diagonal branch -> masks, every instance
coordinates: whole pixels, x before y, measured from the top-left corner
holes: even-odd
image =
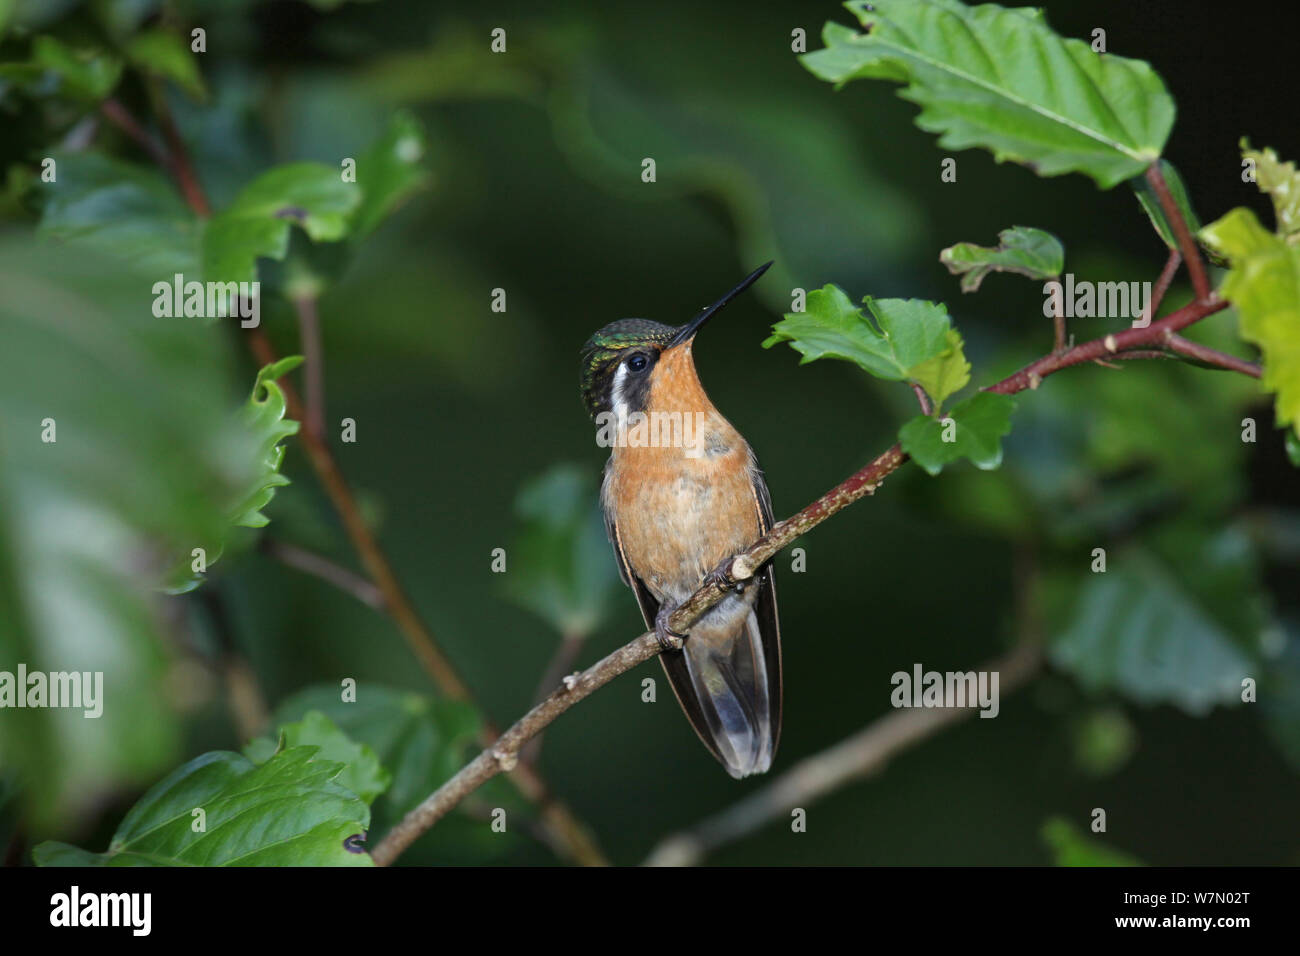
[[[646,632],[580,674],[571,677],[502,734],[500,738],[409,813],[377,844],[371,854],[377,865],[390,865],[411,843],[486,781],[517,764],[519,750],[565,711],[618,676],[661,652],[654,633]],[[877,489],[882,481],[909,458],[897,443],[860,470],[796,514],[775,524],[766,534],[731,559],[727,571],[734,582],[748,580],[781,549],[834,514]],[[1146,327],[1130,328],[1042,358],[987,389],[1007,395],[1038,387],[1043,378],[1057,371],[1129,348],[1163,345],[1166,336],[1228,306],[1226,301],[1214,300],[1191,304]],[[728,592],[722,584],[704,582],[674,613],[667,624],[674,632],[687,633],[691,625]]]

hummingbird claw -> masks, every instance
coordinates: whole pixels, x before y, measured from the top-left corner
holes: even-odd
[[[662,651],[666,652],[683,650],[686,635],[673,631],[668,625],[669,618],[677,608],[676,604],[664,603],[657,614],[655,621],[655,634]]]
[[[730,571],[734,558],[728,557],[720,565],[706,575],[704,583],[715,587],[723,591],[730,591],[738,594],[743,593],[749,581],[736,581],[731,576]]]

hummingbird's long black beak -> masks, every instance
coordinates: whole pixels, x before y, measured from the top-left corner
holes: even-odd
[[[750,274],[715,303],[705,309],[695,318],[679,328],[667,345],[668,349],[691,340],[710,318],[728,304],[762,276],[774,262],[768,261]]]

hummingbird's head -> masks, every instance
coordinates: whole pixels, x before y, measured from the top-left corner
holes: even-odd
[[[620,319],[605,326],[588,339],[582,351],[581,391],[588,413],[594,420],[599,413],[611,411],[621,404],[630,412],[644,411],[648,401],[653,372],[665,352],[689,344],[708,320],[762,275],[773,264],[769,261],[753,272],[728,293],[689,322],[680,326],[672,326],[646,319],[634,318]]]

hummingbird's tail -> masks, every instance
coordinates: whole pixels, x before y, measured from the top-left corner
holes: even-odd
[[[772,763],[780,731],[781,691],[780,648],[767,645],[779,640],[775,632],[765,637],[757,613],[746,607],[742,625],[724,629],[708,626],[708,616],[693,627],[681,653],[662,655],[663,662],[679,701],[703,741],[735,779],[767,771]]]

